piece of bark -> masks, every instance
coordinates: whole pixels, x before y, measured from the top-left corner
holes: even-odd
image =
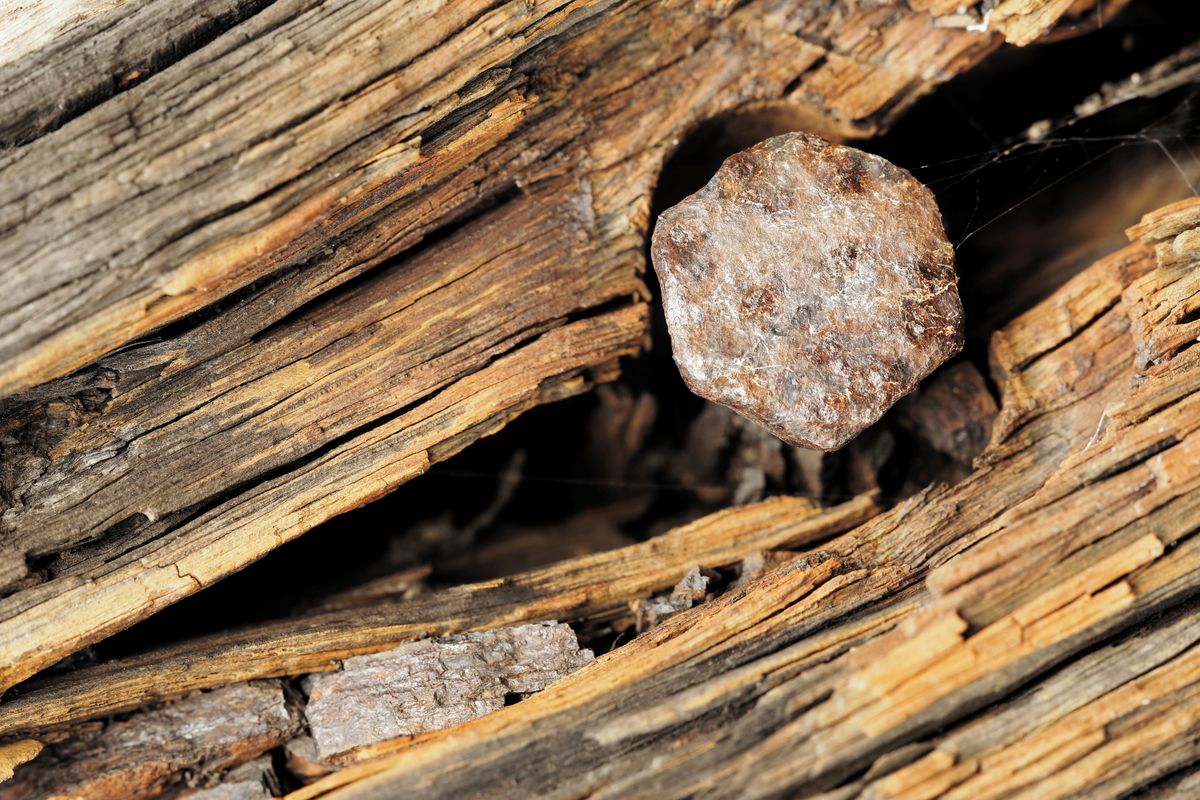
[[[933,370],[962,347],[962,307],[958,297],[954,259],[933,194],[908,173],[877,156],[797,132],[769,139],[728,158],[705,187],[659,215],[651,248],[676,365],[691,391],[739,412],[792,445],[834,451],[862,432]]]
[[[825,510],[805,499],[782,497],[719,512],[642,543],[557,564],[528,573],[423,595],[403,603],[381,603],[325,612],[205,637],[134,657],[85,668],[27,686],[25,691],[0,704],[0,734],[51,727],[133,708],[193,690],[254,678],[304,674],[334,668],[341,658],[384,650],[429,635],[442,635],[548,619],[579,620],[624,612],[632,601],[672,587],[693,564],[709,569],[735,564],[749,552],[799,546],[826,539],[874,516],[880,510],[873,499],[865,496]]]
[[[199,694],[163,708],[138,714],[125,721],[112,722],[98,731],[87,732],[47,748],[38,757],[17,769],[13,781],[0,785],[0,797],[6,800],[36,796],[62,796],[120,800],[158,796],[164,789],[188,775],[219,774],[223,769],[252,759],[290,739],[299,729],[299,717],[289,704],[278,681],[239,684]]]
[[[1154,783],[1193,762],[1199,722],[1192,665],[1200,550],[1194,535],[1200,507],[1200,348],[1170,351],[1161,362],[1139,370],[1134,354],[1159,328],[1133,329],[1123,292],[1138,285],[1137,304],[1181,302],[1162,279],[1200,224],[1200,204],[1166,209],[1145,222],[1146,239],[1102,260],[994,336],[993,369],[1004,396],[990,446],[963,483],[931,490],[742,588],[663,623],[528,701],[318,782],[297,797],[375,798],[397,789],[460,799],[503,784],[509,796],[556,792],[608,798],[635,792],[667,797],[858,797],[860,775],[881,783],[930,751],[919,746],[930,731],[946,731],[996,699],[1014,695],[1027,713],[980,718],[978,725],[1033,726],[1013,747],[1049,748],[1055,769],[1012,778],[1002,735],[981,747],[998,747],[997,792],[1037,796],[1115,797]],[[974,763],[939,754],[894,783],[914,796],[937,796],[931,776],[957,783],[975,773]],[[1025,687],[1045,677],[1047,693],[1075,693],[1066,708],[1020,697]],[[1080,675],[1099,660],[1112,672],[1089,684]],[[1152,628],[1153,645],[1124,640]],[[1056,678],[1052,672],[1070,659],[1080,663]],[[613,715],[613,691],[619,691],[624,712]],[[1117,687],[1120,673],[1144,676]]]
[[[589,224],[568,211],[560,216],[550,207],[563,199],[553,192],[516,201],[462,228],[452,244],[430,247],[405,265],[335,299],[318,305],[231,351],[168,378],[114,390],[99,400],[101,414],[83,410],[83,427],[54,442],[56,457],[48,465],[40,430],[30,436],[29,470],[6,486],[15,499],[0,520],[0,544],[8,546],[10,564],[0,570],[23,578],[24,559],[40,558],[52,576],[67,572],[82,558],[69,550],[116,528],[128,533],[184,509],[212,503],[220,495],[272,470],[302,465],[326,448],[367,438],[354,434],[367,421],[378,431],[409,409],[435,409],[449,399],[443,390],[450,381],[483,368],[515,348],[519,358],[531,352],[521,347],[561,324],[566,315],[607,295],[582,269]],[[633,335],[641,319],[620,313],[602,318],[629,327],[617,336]],[[503,318],[492,317],[494,298],[504,298]],[[428,411],[419,411],[409,419],[428,419]],[[632,341],[617,347],[632,353]],[[582,354],[563,352],[568,360]]]
[[[510,697],[535,693],[593,660],[591,650],[580,649],[574,632],[568,625],[539,623],[418,641],[379,653],[346,659],[339,671],[312,676],[304,713],[322,759],[334,759],[348,751],[389,739],[434,731],[460,724],[505,706]]]
[[[668,595],[652,597],[635,603],[633,610],[637,632],[648,630],[673,615],[690,608],[704,600],[707,594],[710,580],[698,567],[692,567],[676,585]]]
[[[62,373],[167,322],[180,323],[77,374],[9,398],[0,539],[0,584],[19,591],[0,602],[0,684],[6,686],[232,572],[330,516],[370,501],[538,402],[567,396],[614,375],[616,359],[637,351],[646,320],[642,304],[643,234],[658,171],[680,135],[707,118],[752,101],[781,101],[804,109],[828,135],[863,135],[879,129],[933,84],[971,66],[997,46],[998,37],[932,28],[928,18],[901,7],[863,9],[840,0],[809,7],[791,0],[758,0],[746,6],[647,4],[622,13],[598,0],[557,4],[454,4],[451,11],[371,0],[315,4],[293,0],[272,4],[192,53],[54,131],[0,157],[4,188],[29,197],[0,202],[0,272],[13,288],[0,328],[0,385],[8,392]],[[834,56],[866,83],[831,79]],[[24,274],[31,256],[54,269]],[[823,33],[835,19],[840,35],[826,42]]]
[[[211,787],[186,790],[178,793],[171,800],[263,800],[281,795],[280,785],[270,756],[251,761],[233,768],[217,779],[217,783]]]

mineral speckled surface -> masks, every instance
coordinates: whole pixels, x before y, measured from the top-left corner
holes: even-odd
[[[305,712],[320,758],[328,758],[353,749],[400,736],[437,730],[460,724],[503,707],[510,696],[534,693],[593,660],[592,651],[579,648],[575,632],[565,624],[544,622],[411,642],[384,652],[345,659],[342,671],[309,676],[310,695]]]
[[[933,194],[907,172],[879,157],[795,132],[769,139],[728,158],[705,187],[661,214],[653,235],[652,251],[675,360],[691,391],[734,409],[793,445],[824,450],[836,449],[857,435],[962,346],[962,315],[952,254]]]

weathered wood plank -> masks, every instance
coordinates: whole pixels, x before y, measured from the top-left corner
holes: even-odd
[[[587,370],[614,370],[617,357],[634,353],[644,321],[644,307],[636,306],[561,326],[455,382],[425,402],[296,466],[285,474],[253,486],[172,530],[170,536],[150,537],[127,550],[82,562],[76,571],[0,601],[0,683],[11,685],[87,643],[98,640],[213,582],[337,514],[377,498],[426,470],[432,461],[443,459],[535,404],[577,393],[588,386]]]
[[[1185,604],[1200,588],[1195,522],[1200,516],[1200,349],[1173,349],[1143,370],[1135,357],[1160,329],[1130,325],[1139,307],[1189,305],[1200,291],[1190,232],[1200,229],[1200,213],[1191,213],[1166,242],[1150,240],[1100,263],[996,336],[995,368],[1007,402],[1017,402],[973,476],[955,488],[931,491],[729,594],[674,618],[523,703],[399,749],[378,763],[362,764],[321,780],[296,796],[383,797],[398,790],[431,796],[524,795],[620,797],[634,791],[664,796],[925,796],[961,782],[963,796],[990,796],[988,786],[1038,797],[1113,797],[1168,776],[1195,758],[1195,606]],[[1059,706],[1027,695],[1011,714],[985,717],[943,749],[904,749],[1072,657],[1077,661],[1043,685],[1046,692],[1075,698]],[[896,608],[897,590],[927,588],[884,626],[861,628],[864,611]],[[991,755],[973,759],[967,732],[989,724],[1013,734],[983,737]],[[1148,642],[1127,638],[1135,624],[1174,607],[1180,610],[1147,629]],[[1014,778],[1008,767],[1041,752],[1055,758]],[[1110,666],[1090,684],[1080,678],[1100,662]],[[1094,651],[1095,644],[1119,632],[1123,638]]]
[[[743,5],[630,3],[460,4],[356,2],[309,4],[290,0],[272,4],[204,47],[63,127],[0,157],[5,189],[21,195],[0,203],[0,269],[15,274],[35,254],[47,267],[0,300],[0,359],[9,389],[51,376],[237,289],[237,302],[179,324],[165,339],[109,356],[84,372],[9,399],[0,499],[0,584],[15,593],[0,602],[0,684],[7,685],[240,567],[320,520],[365,502],[533,403],[582,389],[581,372],[609,376],[613,359],[634,352],[643,320],[643,244],[656,174],[681,135],[699,122],[748,102],[781,99],[831,135],[869,134],[935,83],[972,65],[999,44],[996,36],[934,27],[929,17],[904,8],[761,0]],[[826,56],[834,54],[866,76],[887,73],[888,80],[849,83]],[[354,69],[355,52],[372,54],[369,69]],[[482,380],[505,380],[507,396]],[[837,37],[822,33],[837,19]]]
[[[0,99],[0,148],[27,143],[190,53],[267,5],[270,0],[206,0],[200,3],[183,0],[150,0],[134,3],[93,0],[58,0],[48,3],[33,3],[0,10],[0,86],[5,87]]]
[[[672,586],[692,566],[712,568],[730,565],[755,552],[807,545],[851,528],[879,511],[872,498],[863,497],[824,511],[801,498],[779,498],[714,514],[643,543],[557,564],[505,579],[461,586],[401,603],[380,602],[224,633],[126,659],[82,669],[34,685],[0,705],[0,735],[55,726],[122,711],[191,691],[254,678],[305,674],[334,668],[341,658],[384,650],[423,636],[450,634],[538,620],[582,620],[626,611],[631,602]]]
[[[835,126],[871,127],[871,117],[893,113],[932,84],[980,59],[999,41],[994,35],[933,28],[928,17],[897,7],[855,12],[839,0],[825,0],[795,15],[788,2],[757,2],[732,12],[728,3],[707,3],[697,7],[604,0],[486,3],[280,0],[207,45],[51,133],[0,157],[0,267],[10,280],[33,258],[46,266],[16,282],[0,304],[0,392],[8,393],[79,367],[98,355],[285,266],[313,257],[326,243],[390,204],[417,195],[452,175],[435,153],[481,139],[493,146],[510,134],[504,127],[478,123],[516,93],[532,119],[551,109],[585,111],[599,130],[575,147],[571,162],[590,157],[597,172],[636,156],[631,167],[643,172],[686,126],[739,100],[774,99],[800,74],[796,97],[815,97]],[[840,37],[822,45],[822,25],[841,17]],[[665,101],[668,81],[678,99],[667,106],[639,103],[649,95]],[[840,67],[818,64],[829,53]]]
[[[610,282],[588,268],[587,243],[594,231],[586,218],[586,192],[578,186],[554,187],[543,193],[511,202],[458,230],[459,234],[326,301],[319,302],[222,355],[111,395],[88,420],[54,443],[56,465],[22,486],[20,506],[9,510],[0,526],[6,540],[20,543],[26,558],[64,551],[76,543],[94,540],[132,518],[145,524],[215,498],[235,487],[306,457],[431,396],[456,376],[466,375],[576,313],[637,289],[636,284]]]

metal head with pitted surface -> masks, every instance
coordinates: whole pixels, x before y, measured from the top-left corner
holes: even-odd
[[[855,437],[962,346],[962,312],[953,257],[933,194],[906,171],[877,156],[797,132],[769,139],[728,158],[705,187],[661,214],[653,235],[652,254],[676,363],[690,390],[759,422],[786,442],[809,448],[833,451]]]

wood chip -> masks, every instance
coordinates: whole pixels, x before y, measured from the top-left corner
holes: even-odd
[[[511,696],[536,692],[592,660],[591,650],[581,650],[571,627],[555,623],[539,623],[407,643],[390,651],[347,659],[340,672],[312,676],[306,715],[321,758],[328,758],[362,746],[402,736],[452,727],[503,707]]]
[[[44,746],[35,739],[23,739],[0,746],[0,781],[5,781],[13,776],[15,768],[37,756]]]

